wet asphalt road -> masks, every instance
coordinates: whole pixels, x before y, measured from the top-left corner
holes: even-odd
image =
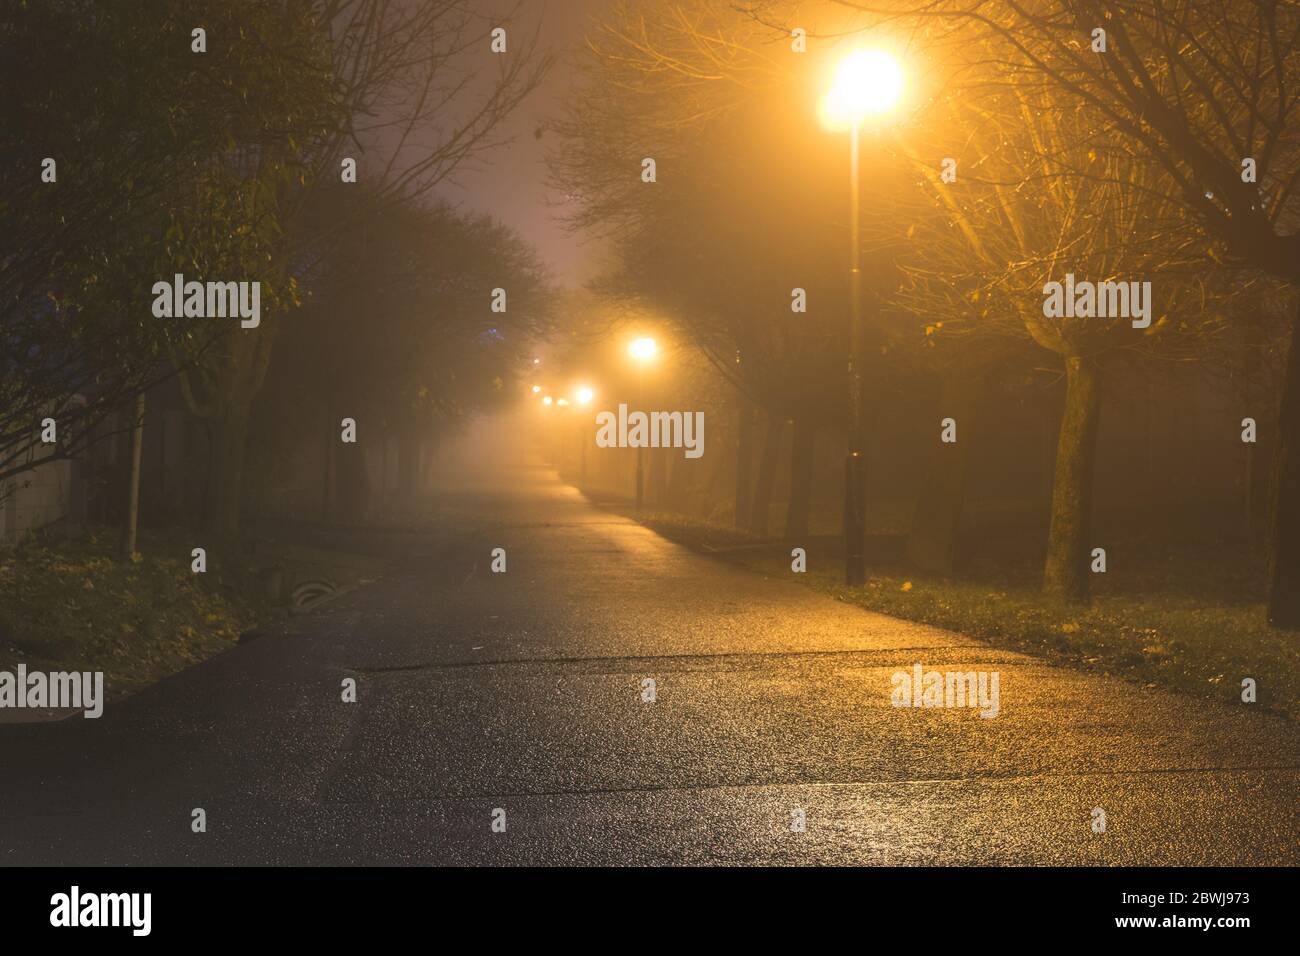
[[[451,496],[435,532],[412,529],[359,536],[350,543],[394,559],[389,575],[292,624],[107,708],[103,719],[0,727],[0,864],[749,863],[806,864],[1240,864],[1300,862],[1297,802],[1300,732],[1279,718],[1062,669],[955,634],[849,608],[791,582],[763,577],[690,552],[629,521],[598,510],[544,468],[532,467],[507,488],[471,487]],[[891,674],[919,662],[928,670],[998,671],[1001,714],[985,720],[969,709],[901,709],[890,706]],[[507,549],[506,574],[488,568],[493,547]],[[341,681],[357,679],[359,702],[341,702]],[[206,810],[207,833],[191,832],[191,811]],[[491,829],[495,809],[505,811],[505,833]],[[1105,834],[1092,829],[1097,807],[1106,814]],[[792,832],[795,809],[806,816],[806,832]],[[655,701],[642,700],[645,678],[655,681]]]

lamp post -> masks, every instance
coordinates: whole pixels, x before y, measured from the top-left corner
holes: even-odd
[[[653,338],[643,337],[630,342],[628,349],[629,354],[638,364],[638,407],[644,403],[644,379],[645,367],[657,355],[657,346]],[[643,449],[639,444],[637,448],[635,487],[636,487],[635,502],[636,511],[639,515],[643,511],[644,492]],[[639,407],[640,412],[645,410]]]
[[[583,423],[584,419],[579,418],[580,473],[580,480],[585,483],[587,476],[587,432]],[[578,405],[585,407],[591,403],[594,398],[594,391],[590,386],[579,386],[575,393],[575,399]]]
[[[885,113],[896,104],[902,89],[902,73],[896,61],[887,52],[872,50],[851,52],[838,66],[833,86],[821,104],[822,120],[833,129],[848,129],[850,142],[850,343],[848,362],[850,415],[849,444],[845,465],[844,531],[845,535],[845,579],[848,586],[865,584],[866,490],[867,466],[865,454],[866,435],[863,420],[862,397],[863,327],[861,311],[860,192],[859,160],[861,127],[866,117]]]

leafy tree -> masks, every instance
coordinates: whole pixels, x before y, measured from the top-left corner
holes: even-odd
[[[354,448],[339,448],[340,490],[356,517],[365,510],[362,449],[395,435],[398,447],[398,486],[404,497],[416,492],[421,447],[481,410],[494,408],[516,393],[519,373],[531,366],[532,343],[546,331],[553,303],[549,280],[530,248],[511,232],[488,218],[461,215],[445,204],[388,204],[375,192],[337,187],[310,214],[326,219],[357,216],[364,225],[340,238],[325,257],[309,303],[283,322],[283,344],[271,366],[269,385],[256,422],[256,453],[263,462],[300,450],[304,436],[318,435],[323,420],[326,447],[337,445],[341,417],[353,417],[366,436]],[[504,312],[493,312],[494,289],[505,290]],[[363,216],[355,204],[376,206]]]
[[[77,455],[106,416],[164,375],[169,350],[201,357],[226,330],[204,324],[157,320],[151,313],[151,285],[175,265],[177,239],[188,242],[191,262],[226,266],[239,237],[261,227],[264,210],[238,200],[197,202],[219,187],[221,167],[228,166],[236,134],[253,143],[300,135],[335,107],[332,85],[301,22],[285,22],[295,9],[240,0],[215,7],[176,0],[151,0],[111,6],[92,0],[7,4],[0,14],[0,74],[6,93],[0,125],[0,211],[9,225],[0,247],[0,479],[33,467],[34,422],[46,414],[58,419],[62,439],[57,456]],[[191,53],[191,29],[201,21],[213,36],[208,54]],[[216,239],[220,246],[201,249],[198,235],[180,232],[187,222],[200,222],[204,240]]]
[[[312,287],[331,246],[341,235],[362,225],[357,217],[329,221],[305,214],[335,180],[343,153],[357,153],[358,173],[379,202],[353,204],[350,210],[363,216],[386,206],[419,200],[460,166],[497,144],[496,128],[536,86],[551,61],[525,40],[501,63],[485,93],[474,94],[474,80],[499,58],[489,52],[490,31],[509,19],[491,22],[478,15],[470,0],[442,0],[419,4],[392,3],[387,0],[296,0],[287,6],[311,22],[304,35],[326,52],[329,76],[342,109],[341,123],[289,134],[271,144],[251,143],[255,164],[246,168],[242,194],[261,211],[260,235],[268,244],[266,256],[245,248],[277,294],[260,327],[252,333],[233,333],[226,349],[209,349],[181,375],[191,410],[207,420],[212,446],[212,476],[203,525],[221,542],[238,536],[245,449],[252,406],[266,374],[281,318],[301,301],[300,290]],[[316,102],[307,97],[299,110],[308,111]]]

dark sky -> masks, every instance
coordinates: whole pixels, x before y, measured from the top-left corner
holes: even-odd
[[[575,286],[591,276],[595,268],[596,247],[566,232],[555,218],[560,211],[550,206],[545,151],[554,140],[535,138],[534,131],[561,108],[573,77],[570,64],[586,30],[590,15],[609,7],[609,0],[523,0],[523,21],[511,28],[510,39],[526,37],[538,23],[541,27],[540,43],[558,54],[559,59],[543,86],[514,115],[503,131],[513,140],[490,154],[478,168],[457,172],[455,185],[441,187],[439,194],[467,210],[488,213],[514,229],[535,246],[559,282]],[[502,9],[501,0],[481,0],[485,12]]]

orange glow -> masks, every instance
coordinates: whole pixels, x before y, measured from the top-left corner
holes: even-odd
[[[821,102],[819,110],[823,123],[830,129],[843,130],[861,123],[869,116],[877,116],[887,113],[897,105],[903,90],[903,73],[898,61],[890,54],[882,50],[858,50],[848,55],[838,66],[832,87]]]

